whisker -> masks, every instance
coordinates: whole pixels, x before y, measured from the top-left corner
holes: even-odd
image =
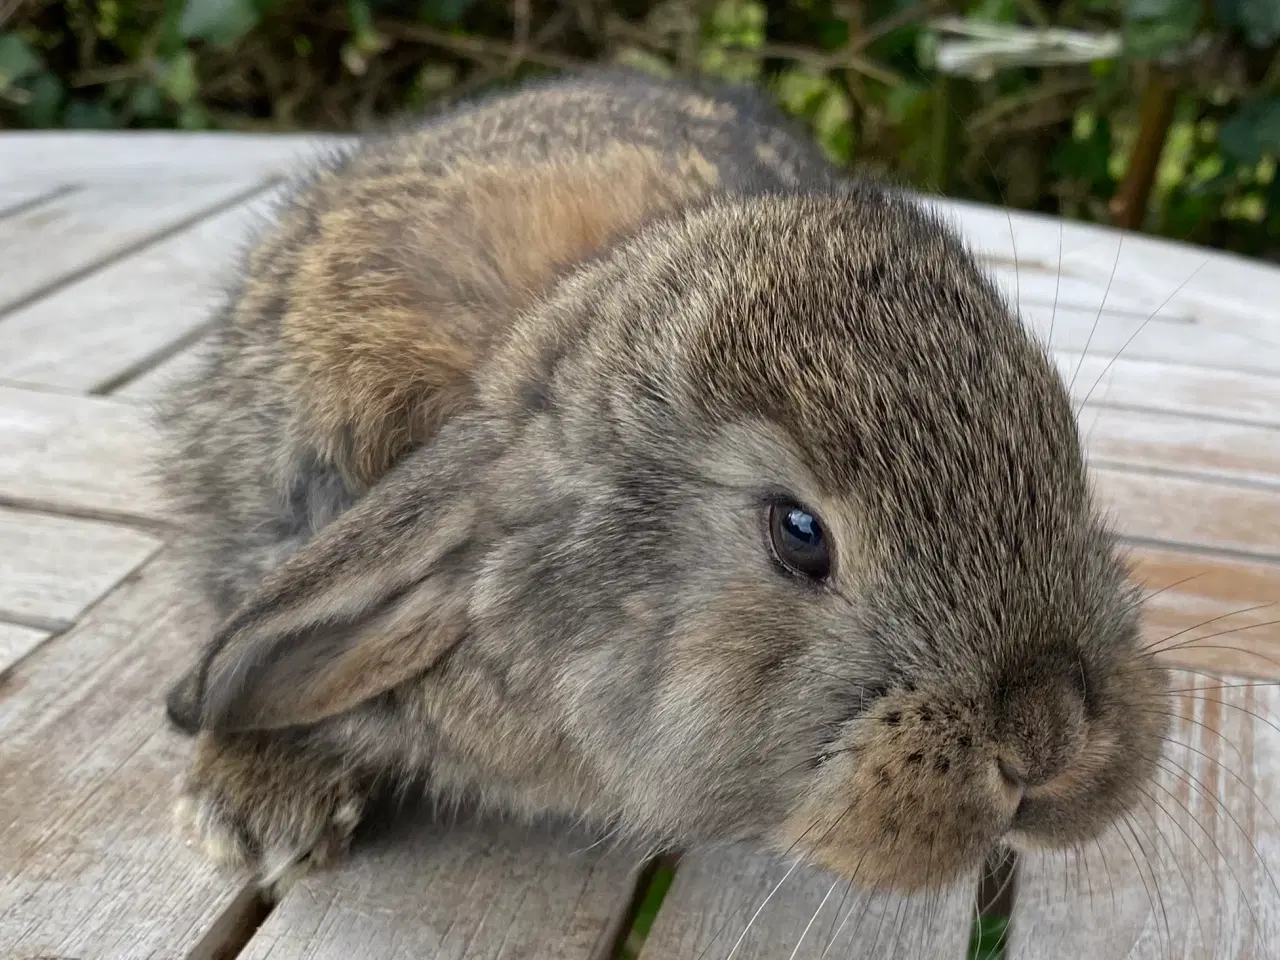
[[[824,958],[836,941],[850,918],[857,904],[855,900],[855,904],[851,905],[849,911],[844,920],[840,925],[824,950],[821,958]],[[869,852],[865,851],[860,858],[850,879],[851,888]],[[869,890],[865,895],[860,893],[858,899],[863,901],[863,915],[869,905],[873,892]],[[855,932],[858,927],[855,925]],[[861,913],[859,923],[861,923]]]
[[[1116,903],[1114,881],[1104,847],[1099,836],[1094,836],[1094,843],[1098,850],[1101,858],[1108,881],[1113,916],[1117,908]]]
[[[1134,603],[1125,607],[1126,611],[1141,605],[1158,596],[1166,592],[1191,581],[1207,575],[1208,571],[1203,571],[1184,578],[1166,586],[1146,594]]]
[[[853,888],[853,878],[851,877],[847,883],[845,892],[838,905],[832,919],[832,930],[829,932],[827,949],[829,950],[836,934],[835,926],[844,907],[846,901]],[[856,867],[854,873],[856,874],[858,868]],[[825,949],[823,955],[825,957],[826,951]],[[862,864],[860,860],[858,867]]]
[[[1216,758],[1190,744],[1165,738],[1165,741],[1193,752],[1207,761],[1217,765],[1221,770],[1234,778],[1242,787],[1248,791],[1251,797],[1271,818],[1273,823],[1280,827],[1280,821],[1268,805],[1248,783],[1236,772]],[[1162,758],[1176,763],[1166,754]],[[1243,758],[1237,750],[1237,755],[1243,762]],[[1224,737],[1225,742],[1230,743],[1230,740]]]
[[[1093,392],[1106,374],[1125,350],[1141,332],[1195,276],[1208,262],[1207,257],[1142,323],[1121,346],[1119,350],[1099,375],[1081,403],[1080,410],[1084,408]]]
[[[1202,943],[1208,942],[1205,938],[1202,918],[1198,909],[1198,899],[1186,875],[1186,871],[1179,862],[1176,851],[1153,820],[1153,825],[1170,850],[1174,864],[1197,914],[1197,924],[1200,930]],[[1161,809],[1167,819],[1175,825],[1212,872],[1212,865],[1200,846],[1194,841],[1189,833],[1168,811],[1161,802],[1144,788],[1140,791]],[[1215,874],[1214,879],[1225,902],[1225,893]],[[1161,784],[1156,784],[1175,800],[1179,799]],[[1190,812],[1184,805],[1180,804],[1190,816]]]
[[[1188,627],[1173,634],[1152,642],[1141,649],[1147,650],[1169,641],[1192,631],[1197,630],[1212,623],[1235,616],[1274,605],[1274,601],[1233,611],[1210,618]]]
[[[837,878],[831,885],[826,895],[821,902],[808,923],[805,927],[794,949],[790,955],[789,960],[795,960],[796,957],[807,934],[833,892],[840,882]]]
[[[1150,908],[1153,916],[1156,912],[1156,901],[1152,894],[1151,889],[1143,872],[1141,864],[1124,834],[1117,830],[1117,834],[1125,845],[1131,856],[1148,898]],[[1137,837],[1130,822],[1130,816],[1127,812],[1118,823],[1126,827],[1136,843]],[[1159,939],[1159,923],[1157,919],[1157,942]]]
[[[815,818],[807,828],[797,838],[786,851],[782,854],[781,859],[788,857],[803,840],[806,835],[817,826],[820,821]],[[730,923],[730,919],[727,918],[708,943],[699,955],[698,960],[702,960]],[[779,887],[804,860],[804,856],[800,856],[779,883]],[[851,803],[844,813],[846,814],[854,807]],[[775,887],[774,891],[768,895],[771,897],[777,892],[778,887]],[[740,937],[739,943],[742,941]],[[843,819],[843,813],[841,819]],[[745,936],[745,930],[743,936]]]
[[[1181,696],[1189,700],[1198,700],[1203,702],[1231,708],[1241,712],[1265,724],[1273,730],[1280,733],[1280,726],[1266,717],[1252,710],[1227,700],[1222,700],[1205,697],[1198,697],[1188,694],[1181,694]]]
[[[1180,722],[1186,722],[1199,727],[1203,730],[1216,736],[1228,747],[1232,749],[1238,759],[1243,759],[1237,747],[1224,734],[1195,718],[1178,713],[1167,711],[1141,710],[1148,715],[1164,716]],[[1166,735],[1162,738],[1164,742],[1175,744],[1181,746],[1188,746]]]
[[[1241,882],[1233,867],[1220,846],[1214,838],[1212,833],[1200,821],[1183,801],[1161,784],[1158,785],[1187,813],[1191,820],[1201,831],[1213,846],[1220,860],[1230,873],[1241,895],[1242,899],[1250,913],[1258,930],[1262,931],[1248,898],[1247,888]],[[1201,791],[1206,798],[1217,800],[1212,795],[1204,791],[1203,785],[1199,783],[1198,779],[1193,777],[1197,781],[1194,787],[1188,780],[1188,786]],[[1224,900],[1226,899],[1226,894],[1215,874],[1215,881]],[[1206,864],[1213,874],[1213,865],[1206,860]],[[1219,801],[1219,806],[1231,816],[1229,812]],[[1198,845],[1195,845],[1197,850],[1203,854]],[[1244,833],[1237,821],[1236,826]]]
[[[763,910],[799,866],[805,861],[805,857],[801,854],[790,868],[757,909],[730,951],[726,960],[731,960]],[[818,840],[819,844],[829,836],[855,807],[855,803],[850,803],[841,814],[827,829]],[[816,819],[789,849],[790,853],[816,823]]]
[[[1056,311],[1058,306],[1062,269],[1062,264],[1064,241],[1064,222],[1060,217],[1059,222],[1059,246],[1057,272],[1055,280],[1055,291],[1051,317],[1050,329],[1047,344],[1051,349],[1056,321]]]
[[[1118,244],[1116,255],[1106,289],[1103,298],[1081,354],[1081,358],[1075,369],[1068,389],[1073,391],[1075,381],[1084,362],[1097,327],[1113,282],[1123,246],[1124,238],[1122,233]]]
[[[1166,756],[1160,759],[1171,763],[1187,777],[1183,782],[1199,790],[1204,797],[1214,803],[1232,822],[1241,835],[1250,845],[1271,882],[1273,889],[1280,896],[1280,886],[1277,882],[1260,850],[1250,834],[1242,825],[1223,800],[1207,787],[1201,779],[1170,757]]]
[[[1216,690],[1247,689],[1280,686],[1280,681],[1270,680],[1260,680],[1200,687],[1194,687],[1171,689],[1167,693],[1178,694],[1212,691]]]

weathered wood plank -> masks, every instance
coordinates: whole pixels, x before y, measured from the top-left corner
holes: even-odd
[[[104,186],[75,191],[6,218],[0,234],[0,261],[6,265],[0,276],[0,314],[29,299],[141,243],[192,222],[252,193],[262,181],[244,177],[213,183],[136,183],[126,186]]]
[[[910,957],[925,960],[965,960],[978,876],[958,882],[946,891],[909,897],[859,891],[826,872],[802,866],[788,876],[790,865],[774,857],[733,849],[689,855],[683,859],[641,953],[641,960],[807,960],[825,957]]]
[[[950,199],[925,198],[927,202],[951,219],[977,251],[1004,269],[1013,269],[1016,258],[1019,277],[1026,277],[1024,284],[1048,286],[1052,297],[1052,285],[1059,272],[1059,255],[1063,274],[1092,282],[1099,295],[1088,302],[1095,310],[1108,283],[1127,298],[1140,299],[1144,316],[1178,292],[1164,311],[1209,327],[1251,329],[1273,344],[1277,339],[1276,324],[1280,319],[1280,272],[1264,261],[1166,239],[1099,225],[1067,221],[1041,214],[1005,211],[1000,207]]]
[[[28,184],[4,182],[0,184],[0,218],[4,217],[43,201],[53,198],[66,189],[56,184]]]
[[[152,481],[155,435],[146,407],[105,398],[81,397],[0,386],[0,496],[1,501],[66,512],[158,520],[162,518]]]
[[[995,278],[1033,326],[1046,332],[1054,325],[1054,344],[1080,351],[1087,340],[1091,351],[1111,355],[1150,317],[1147,328],[1127,347],[1125,355],[1262,370],[1280,371],[1280,272],[1267,263],[1141,234],[968,202],[926,198],[926,202],[943,212],[993,268]]]
[[[1151,788],[1143,810],[1074,857],[1024,855],[1012,928],[1011,960],[1057,960],[1064,957],[1130,960],[1176,957],[1200,960],[1259,960],[1280,954],[1280,824],[1272,813],[1280,792],[1280,734],[1276,726],[1280,695],[1275,685],[1234,685],[1232,680],[1178,674],[1173,685],[1180,693],[1159,782]]]
[[[1055,359],[1078,405],[1088,397],[1091,405],[1123,406],[1203,417],[1212,417],[1274,427],[1280,426],[1280,375],[1270,375],[1122,357],[1113,362],[1111,356],[1089,353],[1055,351]]]
[[[1108,466],[1093,465],[1091,471],[1102,507],[1109,510],[1118,530],[1127,537],[1170,545],[1198,546],[1271,560],[1280,560],[1280,491],[1247,487],[1176,476],[1151,474]]]
[[[187,663],[201,637],[189,611],[174,604],[172,585],[153,563],[132,582],[107,597],[72,630],[48,642],[6,674],[0,708],[0,918],[0,955],[6,958],[73,957],[79,960],[207,960],[218,955],[219,940],[250,904],[240,881],[211,867],[176,838],[171,811],[175,781],[188,757],[189,743],[164,723],[162,700],[165,687]]]
[[[1255,372],[1274,376],[1280,373],[1280,343],[1253,334],[1166,319],[1163,314],[1148,320],[1146,316],[1103,312],[1100,317],[1096,309],[1052,307],[1046,304],[1023,303],[1021,318],[1042,340],[1057,349],[1098,355],[1108,360],[1118,355],[1126,359],[1141,359]]]
[[[0,553],[0,617],[15,617],[27,622],[47,622],[54,626],[75,620],[85,608],[130,574],[160,547],[160,541],[151,535],[119,525],[0,508],[0,541],[5,547]]]
[[[108,395],[114,399],[152,405],[175,380],[188,378],[194,371],[202,355],[204,341],[197,341],[156,366],[123,384],[120,388],[112,391]]]
[[[1146,469],[1174,472],[1207,479],[1245,482],[1280,489],[1280,430],[1246,424],[1188,418],[1183,415],[1105,407],[1088,407],[1080,415],[1081,432],[1091,464],[1099,466],[1120,466],[1137,470]],[[1280,509],[1280,493],[1273,508]]]
[[[107,132],[91,131],[5,132],[3,141],[4,177],[8,182],[70,182],[84,184],[132,184],[156,181],[195,181],[246,176],[265,178],[287,175],[298,163],[333,145],[349,142],[350,138],[318,134],[253,134],[230,132],[171,132],[151,131]]]
[[[356,849],[341,871],[312,875],[285,897],[240,955],[240,960],[429,960],[433,958],[554,958],[558,960],[605,960],[633,895],[640,866],[634,858],[621,853],[586,852],[591,839],[561,839],[547,829],[526,830],[492,824],[438,825],[423,818],[392,830],[366,849]]]
[[[48,631],[8,623],[0,622],[0,675],[34,650],[52,634]]]
[[[0,379],[81,392],[94,392],[122,377],[210,321],[217,295],[230,279],[240,247],[268,208],[275,191],[200,222],[12,313],[0,323]]]

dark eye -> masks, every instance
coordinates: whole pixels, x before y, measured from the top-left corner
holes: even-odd
[[[773,548],[779,562],[796,573],[815,580],[825,579],[830,573],[829,547],[826,535],[817,517],[806,508],[792,501],[780,501],[771,504],[769,523]]]

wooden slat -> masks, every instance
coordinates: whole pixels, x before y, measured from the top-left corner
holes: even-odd
[[[0,616],[55,625],[73,621],[86,607],[117,584],[158,549],[160,541],[151,535],[119,525],[0,508]]]
[[[1136,233],[961,201],[930,198],[929,202],[953,220],[970,243],[993,266],[994,276],[1034,327],[1048,331],[1057,297],[1054,344],[1078,350],[1089,340],[1091,351],[1111,356],[1149,316],[1149,325],[1126,350],[1126,355],[1280,372],[1280,271],[1266,263]]]
[[[66,182],[100,184],[136,184],[162,180],[174,182],[249,176],[265,178],[286,175],[301,160],[314,155],[318,149],[349,142],[350,138],[310,134],[250,134],[230,132],[161,132],[35,131],[3,134],[0,151],[4,159],[3,176],[9,182]]]
[[[1055,359],[1078,405],[1088,397],[1090,404],[1139,408],[1193,416],[1212,417],[1280,428],[1280,375],[1270,375],[1130,358],[1126,355],[1113,361],[1110,356],[1056,350]]]
[[[1092,281],[1100,296],[1090,301],[1095,311],[1102,291],[1110,281],[1113,290],[1141,300],[1143,314],[1155,309],[1187,281],[1166,310],[1211,327],[1249,329],[1262,334],[1265,340],[1275,343],[1280,315],[1280,272],[1267,262],[1148,235],[1092,224],[1064,221],[1041,214],[1005,211],[999,207],[962,201],[929,199],[932,204],[959,225],[964,237],[984,256],[997,260],[1002,268],[1013,268],[1015,260],[1010,221],[1016,241],[1016,258],[1020,274],[1057,277],[1060,251],[1063,274]]]
[[[128,381],[109,394],[113,399],[149,404],[154,403],[166,388],[177,379],[184,379],[193,373],[201,355],[203,341],[198,341],[137,377]]]
[[[0,235],[0,262],[6,266],[0,274],[0,313],[145,241],[179,227],[249,194],[261,182],[248,177],[212,183],[136,183],[126,186],[104,186],[75,191],[5,219]]]
[[[0,622],[0,675],[34,650],[51,635],[49,631],[8,623]]]
[[[1127,537],[1170,545],[1186,545],[1246,555],[1262,559],[1280,559],[1280,490],[1261,489],[1096,465],[1090,468],[1102,507],[1108,510],[1118,530]]]
[[[1125,284],[1123,274],[1118,272],[1113,280],[1108,274],[1099,279],[1091,275],[1080,275],[1072,270],[1070,263],[1064,262],[1061,275],[1056,272],[1031,268],[1022,264],[1017,267],[1000,265],[992,268],[993,275],[1011,303],[1022,307],[1058,305],[1059,310],[1074,309],[1096,317],[1099,311],[1127,319],[1144,320],[1160,306],[1161,300],[1151,303],[1143,290],[1134,290]],[[1176,297],[1157,314],[1162,322],[1186,325],[1188,321]],[[1177,289],[1177,283],[1171,285],[1166,297]]]
[[[1049,305],[1023,303],[1021,316],[1028,327],[1054,348],[1097,355],[1108,361],[1119,354],[1122,358],[1154,360],[1189,365],[1248,371],[1271,375],[1280,374],[1280,344],[1249,333],[1167,320],[1161,315],[1149,320],[1144,316],[1104,312],[1099,316],[1096,309],[1058,307],[1056,311]]]
[[[1171,338],[1212,350],[1216,347],[1243,350],[1235,355],[1198,361],[1275,371],[1274,363],[1280,347],[1280,317],[1259,317],[1250,312],[1207,311],[1188,291],[1200,293],[1201,275],[1179,290],[1183,277],[1171,277],[1166,287],[1153,296],[1130,284],[1128,277],[1117,275],[1108,293],[1106,275],[1091,279],[1078,278],[1062,283],[1063,294],[1055,311],[1053,304],[1054,279],[1019,272],[1015,283],[1013,271],[997,271],[997,279],[1006,292],[1010,303],[1020,302],[1024,317],[1034,317],[1033,324],[1054,329],[1054,345],[1063,344],[1058,335],[1071,336],[1073,330],[1083,330],[1090,352],[1104,352],[1111,356],[1124,344],[1125,355],[1142,356],[1162,339]],[[1102,339],[1120,333],[1125,332],[1117,347],[1108,352]],[[1075,350],[1084,347],[1073,342],[1069,345]]]
[[[881,892],[869,895],[824,872],[800,866],[788,877],[789,865],[774,857],[731,849],[713,853],[691,854],[683,859],[641,953],[641,960],[802,960],[818,960],[822,957],[910,957],[925,960],[965,960],[977,880],[961,881],[945,892],[904,898]]]
[[[1069,861],[1060,856],[1023,856],[1009,960],[1058,960],[1067,956],[1100,960],[1138,960],[1174,957],[1201,960],[1260,960],[1280,956],[1280,825],[1273,814],[1280,796],[1280,693],[1274,685],[1223,687],[1224,681],[1180,674],[1173,687],[1182,691],[1158,786],[1154,784],[1144,810]]]
[[[1182,415],[1101,407],[1084,409],[1080,418],[1081,431],[1091,464],[1167,471],[1214,480],[1245,482],[1280,489],[1280,430],[1252,425],[1189,418]],[[1274,508],[1280,508],[1280,495],[1278,491]]]
[[[0,386],[0,501],[66,512],[160,520],[161,514],[151,481],[156,437],[145,407],[104,398],[80,397]]]
[[[176,780],[189,756],[190,742],[170,730],[163,720],[163,690],[188,662],[201,635],[189,611],[175,605],[172,585],[153,564],[94,608],[76,628],[50,641],[0,680],[0,958],[62,957],[83,960],[209,960],[220,955],[223,939],[250,904],[243,882],[210,866],[175,835],[171,811]]]
[[[211,320],[211,311],[223,286],[230,280],[240,246],[266,210],[271,194],[217,215],[142,250],[5,317],[0,323],[0,379],[81,392],[98,390],[140,366]]]
[[[1142,605],[1145,642],[1160,650],[1165,661],[1190,668],[1280,680],[1280,565],[1209,557],[1169,550],[1139,549],[1129,552],[1137,579],[1149,593]]]
[[[55,197],[66,189],[56,184],[40,183],[27,184],[7,182],[1,182],[0,187],[0,219],[38,203]]]
[[[423,960],[448,957],[473,959],[523,957],[562,960],[606,960],[632,897],[640,866],[634,858],[618,853],[585,852],[591,839],[560,839],[548,830],[525,830],[488,824],[434,825],[424,818],[394,830],[363,851],[357,848],[341,871],[311,875],[287,895],[238,957],[242,960]]]

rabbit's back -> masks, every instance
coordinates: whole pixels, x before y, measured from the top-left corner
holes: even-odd
[[[513,317],[568,270],[654,218],[670,216],[718,193],[752,193],[827,181],[834,173],[813,145],[753,94],[606,71],[531,84],[364,141],[352,151],[316,164],[298,179],[247,253],[239,277],[218,316],[201,370],[167,397],[160,418],[169,445],[163,474],[192,574],[223,614],[271,568],[360,496],[396,460],[470,402],[472,371]]]

